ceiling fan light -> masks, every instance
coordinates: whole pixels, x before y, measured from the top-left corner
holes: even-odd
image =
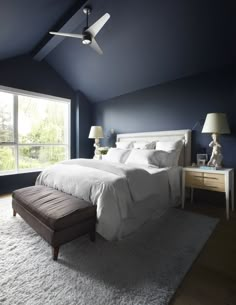
[[[91,40],[87,39],[83,39],[82,42],[84,45],[88,45],[91,44]]]
[[[91,36],[90,34],[86,33],[85,32],[82,42],[84,45],[87,45],[91,44],[92,41]]]

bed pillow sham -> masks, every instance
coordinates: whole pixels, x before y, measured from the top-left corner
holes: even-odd
[[[141,149],[143,150],[137,149],[132,149],[126,161],[125,160],[125,164],[136,164],[147,165],[152,164],[153,155],[155,151],[156,150],[151,150]]]
[[[144,141],[140,142],[134,142],[133,145],[134,149],[155,149],[156,144],[155,142],[151,142]]]
[[[179,156],[177,152],[175,151],[165,152],[167,151],[156,150],[155,156],[154,160],[155,164],[159,164],[157,165],[162,168],[163,167],[173,167],[178,165],[178,160]]]
[[[137,149],[133,149],[128,156],[127,161],[126,159],[125,164],[130,164],[149,165],[154,166],[162,168],[163,167],[170,167],[175,166],[176,162],[176,152],[168,152],[155,150],[147,149],[149,150],[141,149],[143,150]]]
[[[156,149],[157,151],[161,151],[169,153],[169,163],[173,164],[170,166],[177,166],[179,162],[181,152],[184,144],[182,140],[178,140],[176,141],[160,141],[156,142]]]
[[[128,149],[133,148],[133,141],[125,141],[123,142],[116,142],[116,148],[121,149]]]
[[[132,150],[124,149],[114,148],[110,148],[107,153],[107,154],[103,156],[103,160],[111,162],[120,163],[125,163],[131,151]]]
[[[156,150],[164,151],[168,152],[173,151],[177,151],[175,150],[181,151],[181,150],[183,146],[183,142],[182,140],[179,140],[175,141],[157,141],[156,144]]]

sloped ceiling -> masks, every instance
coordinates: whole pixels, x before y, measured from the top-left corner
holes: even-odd
[[[99,1],[99,9],[93,11],[91,19],[95,20],[107,11],[111,14],[111,18],[96,38],[104,51],[104,56],[97,55],[92,49],[84,47],[78,40],[67,38],[47,57],[47,61],[68,81],[75,90],[80,90],[93,102],[103,101],[122,94],[189,75],[215,68],[232,62],[233,58],[232,46],[233,38],[233,18],[235,11],[233,7],[233,1],[181,0],[150,0],[146,1],[128,0],[111,1],[107,0]],[[81,32],[81,26],[76,32]]]
[[[32,50],[45,35],[51,27],[55,25],[58,21],[73,4],[76,3],[76,0],[40,0],[36,1],[32,0],[0,0],[0,60],[26,54],[32,51]]]
[[[90,16],[90,24],[107,12],[111,14],[111,18],[97,36],[97,41],[103,50],[105,55],[100,56],[90,48],[82,45],[80,40],[70,38],[60,39],[60,44],[50,52],[45,59],[70,85],[75,91],[79,90],[93,102],[103,101],[123,94],[197,73],[217,68],[227,64],[232,64],[235,58],[235,25],[236,9],[234,0],[144,0],[92,0],[88,1],[92,6],[93,10]],[[0,19],[0,59],[28,52],[39,43],[42,38],[61,16],[75,1],[42,0],[38,1],[26,0],[6,0],[1,2]],[[81,33],[85,19],[82,14],[82,19],[78,20],[78,28],[72,32]],[[6,23],[8,27],[6,31],[2,29]],[[4,13],[1,7],[4,2]]]

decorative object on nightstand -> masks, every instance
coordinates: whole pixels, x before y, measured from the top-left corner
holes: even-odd
[[[208,155],[206,154],[197,154],[197,165],[198,167],[203,166],[205,166],[207,163],[208,159]]]
[[[90,130],[89,137],[91,139],[95,139],[94,147],[95,147],[94,155],[94,159],[100,159],[101,153],[99,150],[100,146],[99,138],[104,138],[103,131],[102,127],[100,126],[92,126]]]
[[[182,208],[184,208],[185,198],[185,188],[187,187],[191,188],[191,203],[193,200],[193,192],[194,188],[207,190],[219,192],[224,192],[226,199],[226,216],[229,220],[229,211],[230,193],[231,195],[231,201],[232,211],[234,211],[234,170],[230,168],[218,170],[212,170],[195,167],[184,167],[182,171]]]
[[[228,123],[227,118],[225,113],[208,113],[206,117],[204,125],[202,131],[202,133],[212,133],[212,140],[209,145],[212,149],[212,153],[209,161],[207,165],[210,166],[214,166],[217,168],[221,168],[222,164],[223,156],[221,152],[221,146],[218,141],[220,133],[221,134],[228,134],[230,133],[230,129]]]
[[[109,149],[109,147],[99,147],[98,150],[99,151],[101,155],[106,155]]]

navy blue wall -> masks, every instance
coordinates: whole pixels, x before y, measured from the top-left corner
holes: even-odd
[[[236,85],[235,76],[232,66],[227,68],[209,73],[200,74],[196,76],[173,81],[165,84],[152,87],[117,97],[107,101],[94,104],[94,123],[103,126],[107,135],[110,129],[114,128],[117,133],[137,132],[179,129],[191,129],[198,120],[204,119],[207,113],[212,112],[226,112],[228,116],[229,122],[231,129],[231,134],[222,136],[221,141],[223,146],[224,162],[224,166],[236,168],[236,140],[235,136],[236,124],[236,108],[234,107],[236,98]],[[201,134],[201,127],[199,124],[193,132],[192,151],[192,161],[195,161],[196,152],[205,152],[210,153],[208,146],[210,140],[210,136],[206,134]],[[103,144],[107,145],[107,140],[103,140]]]
[[[93,144],[91,140],[92,139],[88,139],[90,128],[92,124],[93,114],[92,107],[91,103],[88,100],[81,92],[77,91],[76,94],[76,134],[78,138],[76,142],[76,156],[78,156],[81,158],[91,158],[93,155]],[[79,130],[79,135],[78,133]]]
[[[86,126],[85,122],[87,117],[87,124],[91,124],[89,117],[91,115],[91,111],[87,100],[79,100],[78,96],[62,78],[45,62],[38,62],[33,60],[27,56],[22,56],[0,62],[0,85],[51,95],[72,99],[71,108],[71,151],[72,157],[82,156],[89,155],[89,149],[88,142],[84,149],[77,145],[81,136],[82,145],[84,142],[85,134],[88,135],[88,127],[83,128],[80,125],[84,124]],[[26,174],[21,174],[4,176],[0,176],[0,193],[5,193],[17,188],[32,185],[34,184],[37,174],[33,173],[28,173]],[[82,124],[76,122],[77,118],[76,113],[83,118]]]

